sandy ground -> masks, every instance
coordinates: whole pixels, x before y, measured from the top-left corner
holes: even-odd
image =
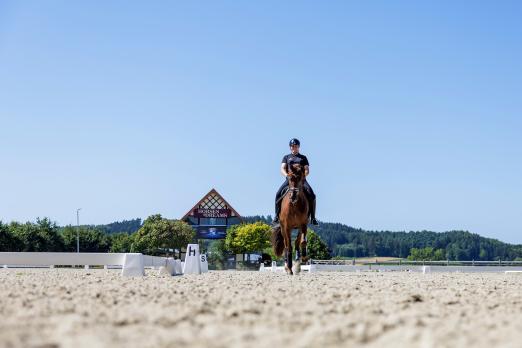
[[[144,278],[122,278],[117,271],[56,269],[40,270],[0,269],[0,347],[164,347],[168,346],[205,347],[315,347],[329,346],[400,347],[520,347],[522,343],[522,275],[488,274],[416,274],[401,272],[375,273],[327,273],[305,274],[291,277],[283,274],[252,272],[212,272],[198,276],[167,277],[150,270]]]

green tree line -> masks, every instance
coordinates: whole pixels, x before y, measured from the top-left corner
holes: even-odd
[[[331,223],[321,222],[313,230],[326,242],[332,256],[349,258],[360,257],[387,256],[391,257],[406,258],[411,254],[412,249],[422,249],[428,247],[438,251],[437,258],[442,252],[442,259],[447,260],[463,261],[468,260],[514,260],[522,257],[522,245],[515,245],[502,242],[496,239],[488,238],[466,231],[435,232],[427,231],[413,232],[371,231],[355,228],[339,223]],[[257,221],[270,222],[272,217],[256,216],[243,218],[248,222]]]
[[[170,220],[157,215],[152,215],[145,220],[134,233],[111,233],[103,226],[70,226],[61,227],[47,218],[23,224],[16,222],[5,224],[0,221],[0,251],[27,252],[75,252],[77,247],[77,233],[79,236],[80,252],[139,252],[151,255],[169,255],[179,256],[180,251],[188,244],[195,241],[195,230],[186,223],[179,220]],[[226,239],[215,243],[209,253],[211,257],[222,263],[228,255],[252,253],[263,253],[273,256],[270,242],[271,226],[261,222],[256,223],[235,225],[228,228]],[[308,249],[311,258],[329,258],[328,248],[311,229],[308,235]]]
[[[167,254],[175,250],[179,250],[194,240],[195,232],[189,225],[182,221],[165,219],[158,215],[152,215],[145,220],[135,232],[131,233],[126,232],[110,233],[102,226],[82,226],[78,227],[69,225],[61,228],[54,222],[47,218],[39,219],[35,222],[18,223],[14,222],[7,224],[0,221],[0,251],[25,252],[75,252],[77,248],[77,235],[79,235],[80,252],[142,252],[150,255]]]
[[[495,239],[487,238],[465,231],[435,232],[426,231],[416,232],[367,231],[362,229],[356,229],[340,223],[320,223],[309,236],[309,246],[314,243],[315,236],[325,243],[322,253],[312,258],[323,259],[331,256],[344,258],[383,256],[421,259],[426,256],[418,253],[421,249],[432,248],[434,254],[432,258],[452,260],[513,260],[522,258],[522,246],[505,243]],[[84,252],[142,252],[154,255],[167,253],[185,246],[194,239],[194,231],[189,225],[177,220],[168,220],[156,214],[144,220],[134,219],[105,225],[87,226],[79,226],[80,250]],[[47,218],[31,222],[24,223],[14,222],[8,224],[0,222],[0,251],[59,251],[72,252],[76,251],[76,239],[77,227],[70,226],[61,227]],[[262,235],[261,230],[267,230],[272,220],[270,216],[251,216],[243,218],[244,223],[262,222],[264,227],[248,227],[253,230],[245,235],[245,239],[239,242],[226,245],[225,239],[211,248],[227,253],[232,253],[241,249],[245,252],[252,252],[250,245],[257,243]],[[265,252],[269,254],[270,247],[258,245],[256,252]],[[234,227],[229,232],[233,235],[238,227]]]

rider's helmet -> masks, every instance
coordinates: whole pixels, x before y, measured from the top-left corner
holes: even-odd
[[[298,139],[294,138],[290,140],[289,145],[290,146],[295,145],[300,146],[300,141]]]

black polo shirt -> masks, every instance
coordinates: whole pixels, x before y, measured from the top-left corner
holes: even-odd
[[[295,155],[294,156],[291,152],[290,154],[284,156],[281,162],[286,164],[286,168],[287,172],[290,167],[291,169],[293,164],[300,164],[304,169],[304,166],[309,165],[309,163],[306,156],[299,153]]]

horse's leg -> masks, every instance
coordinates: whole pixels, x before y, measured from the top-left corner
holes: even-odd
[[[301,259],[300,242],[302,237],[302,233],[301,230],[300,230],[296,238],[295,243],[295,250],[296,254],[295,263],[293,267],[293,271],[295,275],[296,274],[300,273],[301,269]]]
[[[298,260],[300,257],[300,252],[299,245],[301,238],[302,234],[300,230],[295,240],[295,249],[296,255],[295,260]]]
[[[292,275],[293,274],[292,269],[292,255],[291,234],[291,229],[290,229],[286,226],[281,226],[284,240],[284,244],[285,248],[284,252],[285,258],[285,270],[286,270],[288,274]]]
[[[306,238],[307,232],[307,225],[303,225],[302,227],[301,225],[301,229],[300,236],[301,234],[299,249],[300,249],[301,261],[302,262],[306,262],[307,260],[307,236]],[[297,250],[297,245],[296,248]]]

